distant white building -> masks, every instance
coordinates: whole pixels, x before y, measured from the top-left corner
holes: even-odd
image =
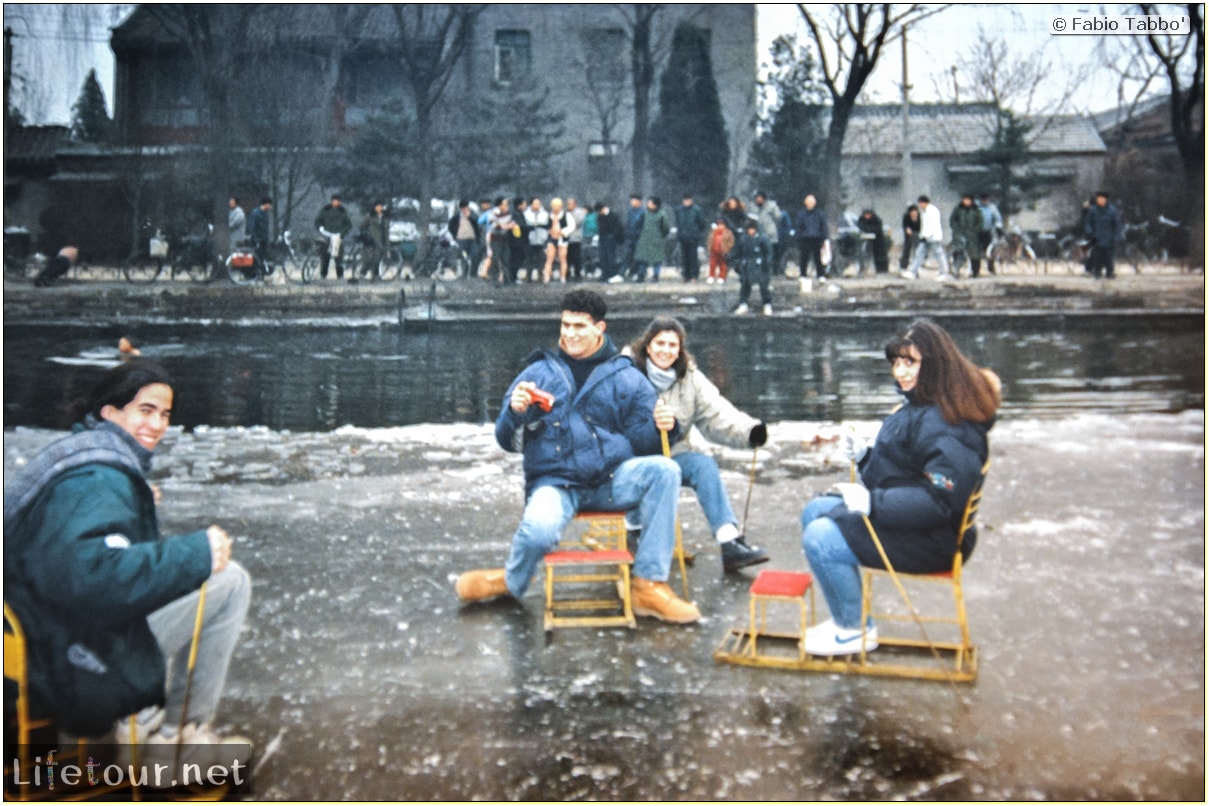
[[[909,176],[904,186],[902,153],[904,129],[901,104],[857,106],[850,121],[843,152],[843,178],[846,207],[857,211],[870,206],[896,231],[903,211],[921,194],[929,196],[947,215],[965,193],[995,192],[988,167],[976,163],[977,153],[993,144],[998,112],[992,103],[910,105],[908,123],[910,159]],[[1092,120],[1075,115],[1041,118],[1023,118],[1032,127],[1027,137],[1032,157],[1023,169],[1038,179],[1040,196],[1015,215],[1013,223],[1027,231],[1050,232],[1069,227],[1077,221],[1081,203],[1100,185],[1107,150]]]

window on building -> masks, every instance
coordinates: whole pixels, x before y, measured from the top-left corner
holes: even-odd
[[[606,142],[602,141],[591,141],[588,145],[588,170],[590,182],[606,183],[615,180],[617,171],[617,158],[620,151],[620,144],[615,141]]]
[[[598,79],[602,84],[613,85],[625,83],[628,73],[627,38],[625,32],[618,28],[599,28],[586,31],[584,35],[584,42],[586,49],[587,67],[594,79]]]
[[[503,29],[495,31],[495,53],[494,76],[495,82],[502,86],[510,86],[527,78],[531,69],[531,33],[526,30]]]
[[[379,56],[357,55],[345,61],[341,101],[342,124],[355,127],[363,125],[373,115],[403,96],[403,68],[397,58]]]
[[[154,63],[145,63],[137,73],[138,88],[136,93],[140,123],[147,126],[173,128],[197,126],[204,122],[205,116],[199,102],[200,91],[191,60],[183,57],[155,58]]]
[[[397,59],[382,57],[360,57],[349,60],[346,66],[345,100],[350,106],[373,107],[380,106],[386,101],[401,94],[402,79],[401,70]]]
[[[303,54],[279,52],[264,55],[257,63],[255,78],[241,80],[229,90],[238,110],[255,110],[255,114],[245,115],[245,123],[255,130],[259,139],[272,139],[290,132],[299,133],[308,127],[312,130],[319,124],[318,111],[320,106],[315,103],[313,88],[319,85],[321,78],[317,65]]]

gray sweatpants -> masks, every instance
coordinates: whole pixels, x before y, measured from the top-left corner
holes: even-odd
[[[251,581],[245,569],[232,560],[225,569],[208,580],[203,620],[189,701],[188,723],[209,724],[214,719],[224,686],[229,665],[250,603]],[[196,591],[168,604],[148,616],[148,623],[167,661],[165,724],[174,728],[180,724],[188,676],[188,662],[200,593]]]

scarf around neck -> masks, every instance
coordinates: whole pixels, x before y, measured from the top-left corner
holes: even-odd
[[[665,392],[679,379],[674,368],[663,369],[659,368],[652,362],[648,360],[646,371],[647,376],[650,381],[660,393]]]
[[[6,533],[13,529],[24,511],[52,481],[67,471],[89,464],[104,464],[126,469],[140,477],[145,477],[151,467],[152,452],[140,444],[121,427],[107,420],[99,420],[89,413],[82,425],[76,427],[71,434],[49,445],[15,475],[4,489],[4,528]]]

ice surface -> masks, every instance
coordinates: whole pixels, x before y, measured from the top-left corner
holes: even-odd
[[[258,747],[253,793],[263,799],[976,800],[1201,800],[1204,796],[1204,413],[1180,414],[1004,418],[991,433],[993,464],[981,513],[979,545],[964,575],[981,674],[973,686],[761,670],[716,663],[710,655],[725,629],[746,620],[748,576],[722,575],[716,546],[690,494],[681,499],[685,540],[699,554],[690,574],[692,593],[707,619],[689,628],[640,619],[638,630],[561,630],[548,640],[542,629],[540,584],[522,600],[460,607],[450,581],[463,570],[503,565],[523,502],[519,458],[496,447],[491,426],[431,425],[375,430],[344,428],[326,434],[219,428],[173,429],[158,453],[154,478],[163,491],[162,526],[170,534],[222,523],[235,537],[235,556],[254,576],[254,602],[220,710],[219,727],[251,737]],[[759,451],[748,533],[774,557],[769,567],[804,570],[797,520],[804,503],[848,472],[832,435],[849,423],[773,423],[769,445]],[[742,512],[752,452],[713,449],[737,510]],[[19,428],[5,433],[5,468],[9,473],[59,433]],[[861,422],[857,431],[872,436],[878,424]]]

